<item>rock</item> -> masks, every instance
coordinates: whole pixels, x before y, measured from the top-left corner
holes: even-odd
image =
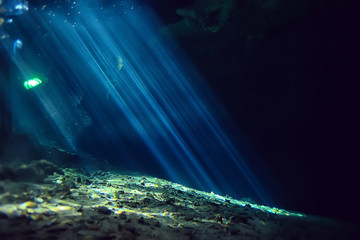
[[[57,174],[63,175],[64,174],[62,170],[58,168],[55,164],[44,159],[40,160],[32,161],[29,166],[32,167],[37,168],[40,173],[44,175],[50,175],[54,173],[59,173]]]
[[[145,224],[145,220],[144,217],[140,217],[137,222],[140,224]]]
[[[245,207],[243,202],[238,200],[218,199],[215,195],[195,190],[188,189],[153,178],[148,178],[150,183],[156,182],[158,186],[150,193],[148,188],[139,187],[140,178],[134,177],[129,179],[120,174],[109,175],[104,181],[95,180],[91,187],[77,181],[78,189],[70,189],[72,180],[84,177],[77,172],[64,168],[65,176],[55,175],[43,184],[37,184],[21,182],[10,182],[6,185],[2,185],[7,189],[15,189],[23,195],[7,193],[1,196],[2,204],[0,208],[0,239],[147,239],[154,239],[158,240],[167,239],[276,239],[296,239],[319,240],[323,239],[346,240],[358,239],[358,225],[352,225],[341,227],[343,223],[324,219],[304,216],[300,217],[272,214],[260,210],[260,206],[254,203],[248,203]],[[111,199],[108,193],[118,191],[122,188],[123,194],[118,198]],[[58,184],[69,180],[70,184]],[[169,201],[175,200],[173,205],[165,202]],[[88,198],[89,194],[93,194],[95,198]],[[111,186],[103,183],[111,181]],[[200,202],[199,206],[195,206],[194,202]],[[181,195],[179,189],[184,189]],[[50,180],[54,186],[49,185]],[[70,198],[74,193],[76,197]],[[145,208],[143,203],[148,203]]]
[[[224,25],[226,21],[232,17],[232,13],[235,9],[237,5],[237,0],[229,0],[225,1],[219,0],[196,0],[193,5],[183,9],[177,9],[177,14],[191,21],[201,30],[207,32],[216,32],[220,30]]]
[[[33,161],[29,164],[24,164],[15,170],[15,174],[17,178],[18,179],[23,181],[36,182],[43,182],[47,176],[57,173],[63,175],[63,171],[60,169],[54,164],[46,160],[42,159],[43,160],[39,160]]]
[[[230,218],[231,222],[237,224],[239,223],[248,224],[248,221],[249,217],[242,215],[238,215],[234,216]]]
[[[70,179],[67,179],[63,180],[61,184],[63,188],[64,187],[65,189],[65,187],[71,189],[76,189],[77,187],[75,183]]]
[[[167,199],[166,203],[172,205],[174,204],[176,200],[174,199],[176,198],[171,198]]]
[[[102,232],[106,234],[111,234],[116,233],[116,232],[118,228],[118,224],[115,222],[109,219],[102,221],[100,227]],[[115,239],[117,238],[112,238]]]
[[[127,218],[126,214],[123,212],[119,214],[119,218],[123,220],[126,220]]]
[[[112,211],[106,207],[102,206],[93,208],[94,210],[98,212],[103,214],[108,215],[112,213]]]

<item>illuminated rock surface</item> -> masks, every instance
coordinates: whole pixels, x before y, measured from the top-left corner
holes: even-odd
[[[358,232],[355,225],[323,218],[302,215],[275,208],[268,207],[200,191],[154,177],[103,171],[97,170],[92,172],[76,169],[63,169],[64,175],[56,173],[48,177],[43,185],[29,182],[16,182],[8,180],[1,181],[0,210],[0,239],[278,239],[356,239]],[[53,172],[59,172],[57,168]]]

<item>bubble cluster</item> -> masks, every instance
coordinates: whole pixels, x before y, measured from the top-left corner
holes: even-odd
[[[95,19],[98,20],[114,20],[117,16],[127,14],[132,11],[142,11],[142,4],[135,4],[136,0],[110,1],[94,1],[86,2],[85,5],[83,1],[65,0],[55,0],[53,1],[47,1],[46,4],[34,7],[34,10],[42,14],[45,13],[49,18],[49,25],[53,22],[52,18],[60,17],[62,22],[66,24],[71,24],[75,27],[78,26],[78,20],[79,16],[85,14],[90,9],[97,12],[102,13],[102,19]]]
[[[15,16],[20,15],[24,13],[29,10],[29,4],[27,0],[6,0],[8,1],[3,0],[5,1],[0,1],[0,13],[6,16]]]

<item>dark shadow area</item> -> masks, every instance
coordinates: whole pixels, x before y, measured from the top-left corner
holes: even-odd
[[[207,22],[201,17],[192,15],[190,10],[184,14],[187,24],[177,23],[164,28],[163,35],[168,31],[175,35],[182,46],[192,58],[204,75],[215,93],[235,120],[253,148],[263,161],[264,166],[275,177],[274,182],[282,191],[268,185],[283,207],[302,211],[311,214],[318,214],[358,221],[359,210],[353,208],[360,199],[356,191],[359,175],[355,172],[359,165],[357,141],[359,117],[356,111],[359,100],[355,52],[355,19],[356,13],[350,1],[323,1],[317,5],[307,1],[277,1],[277,4],[258,7],[254,2],[246,7],[240,3],[228,15],[227,21],[222,26],[220,21],[215,23]],[[197,12],[205,11],[211,1],[196,1],[190,8]],[[218,9],[222,9],[220,2]]]

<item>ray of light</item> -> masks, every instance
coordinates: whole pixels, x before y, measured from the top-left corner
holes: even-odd
[[[43,111],[51,121],[51,126],[56,128],[61,134],[72,151],[80,151],[77,143],[79,134],[91,124],[96,125],[101,133],[95,136],[108,144],[113,152],[131,151],[115,139],[124,138],[128,141],[141,141],[152,154],[157,163],[172,181],[189,183],[201,189],[238,196],[252,196],[265,203],[269,203],[269,198],[246,163],[218,121],[224,117],[215,115],[221,112],[208,96],[209,92],[196,70],[181,52],[173,53],[166,47],[166,43],[157,38],[152,24],[157,20],[146,11],[136,11],[125,14],[116,14],[111,21],[108,14],[101,13],[85,4],[79,7],[80,14],[76,18],[76,23],[66,20],[66,12],[58,12],[49,16],[34,11],[30,17],[41,26],[49,29],[45,36],[39,38],[33,43],[38,47],[28,51],[30,56],[37,55],[40,63],[47,64],[49,71],[49,83],[35,94],[42,105]],[[14,60],[25,76],[30,65],[24,57],[16,56]],[[130,166],[142,164],[144,160],[120,158],[119,162]]]

